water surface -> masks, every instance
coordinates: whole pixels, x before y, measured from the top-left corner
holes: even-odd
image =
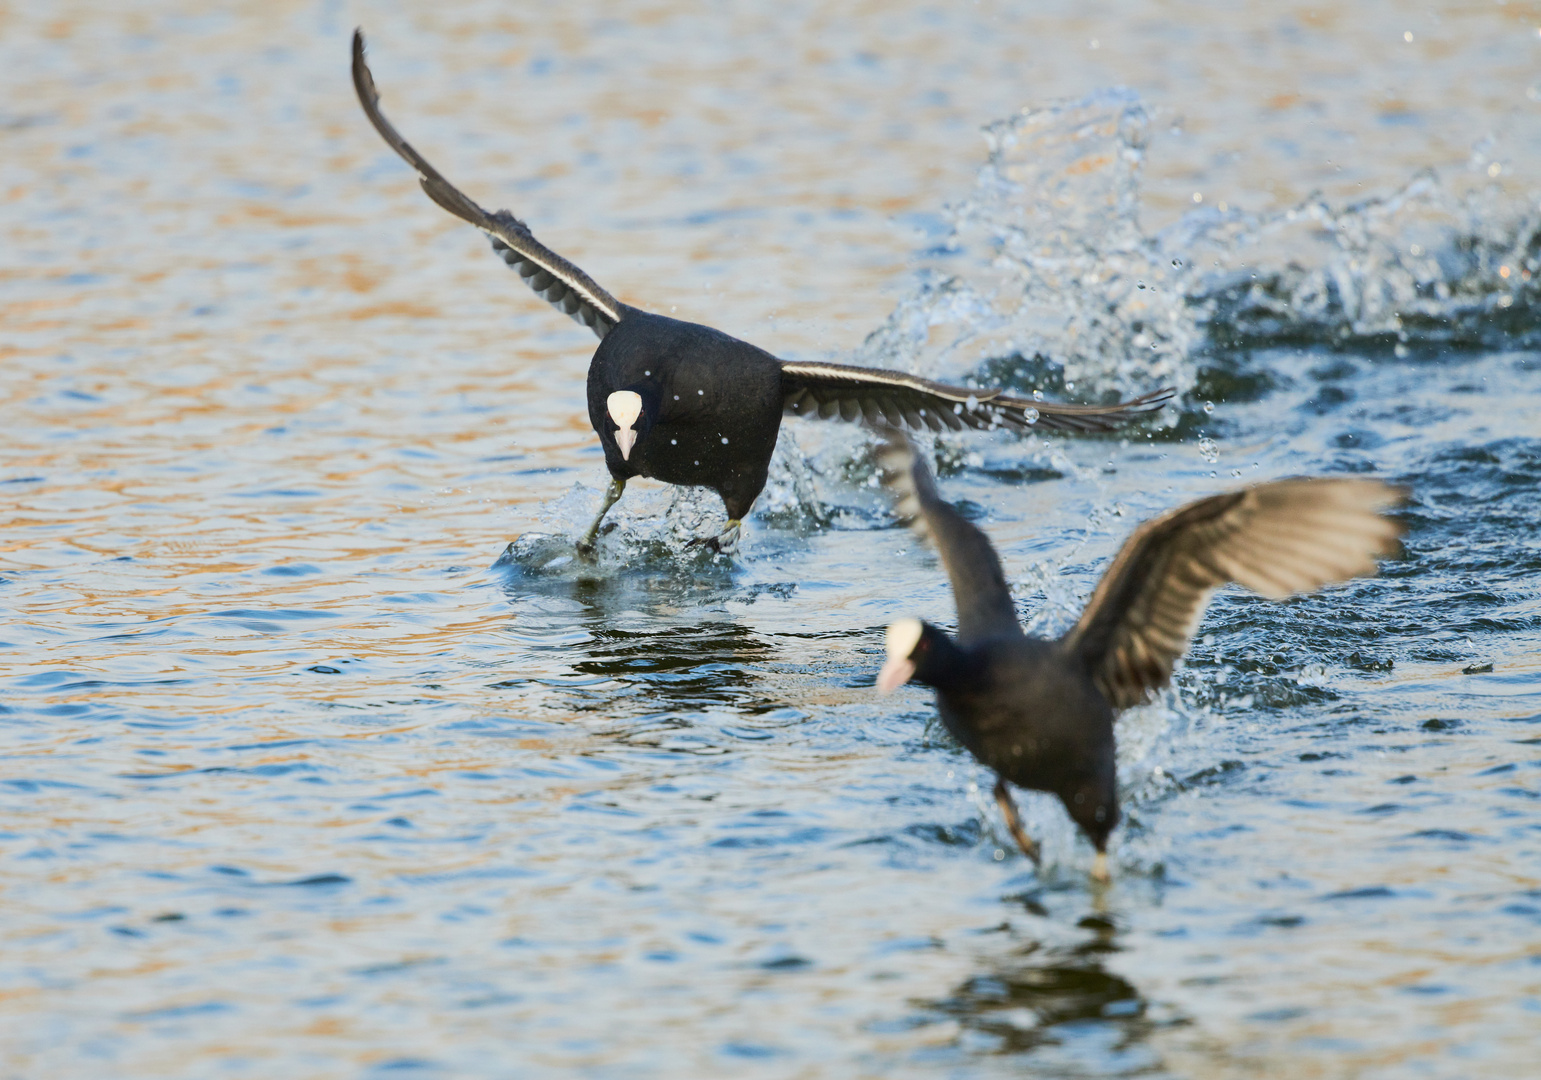
[[[1198,4],[823,8],[797,4],[729,14],[670,5],[509,10],[288,3],[214,13],[171,3],[0,5],[0,283],[1,728],[0,1047],[7,1076],[1519,1076],[1533,1065],[1541,1014],[1541,437],[1538,433],[1537,17],[1521,4],[1216,9]],[[1407,555],[1376,579],[1281,605],[1222,593],[1173,692],[1120,721],[1127,815],[1106,894],[1087,887],[1091,852],[1049,798],[1023,800],[1048,862],[1036,873],[1012,852],[980,770],[937,729],[923,691],[875,697],[883,624],[900,615],[952,617],[942,570],[886,513],[861,431],[789,420],[771,483],[732,561],[684,553],[681,541],[719,513],[711,499],[633,484],[595,569],[568,558],[605,480],[581,391],[592,338],[530,297],[473,233],[432,206],[360,117],[346,77],[347,35],[363,21],[386,107],[410,139],[477,199],[510,207],[621,298],[721,326],[789,357],[846,359],[1081,397],[1179,385],[1183,407],[1120,440],[942,438],[941,485],[999,544],[1025,621],[1063,627],[1139,519],[1231,484],[1294,473],[1371,472],[1409,487]]]

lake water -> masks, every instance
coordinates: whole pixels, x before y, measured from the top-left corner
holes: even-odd
[[[0,1073],[7,1077],[823,1076],[1522,1077],[1541,1060],[1541,72],[1541,11],[1520,3],[1230,7],[1181,2],[737,7],[288,2],[230,6],[0,2],[0,738]],[[732,560],[684,552],[682,539],[719,519],[716,499],[635,483],[593,568],[569,558],[606,480],[582,393],[593,338],[531,296],[472,230],[438,211],[362,119],[347,78],[348,36],[362,22],[387,113],[433,162],[483,204],[509,208],[623,300],[718,326],[788,357],[856,361],[1079,397],[1179,386],[1182,406],[1119,439],[952,436],[936,440],[943,490],[992,535],[1029,623],[1063,628],[1133,524],[1190,497],[1290,473],[1370,472],[1409,487],[1407,554],[1377,578],[1279,605],[1233,591],[1218,596],[1174,690],[1119,722],[1127,823],[1114,835],[1112,887],[1090,887],[1091,851],[1048,797],[1022,800],[1047,861],[1037,873],[1013,852],[980,769],[939,731],[925,691],[875,696],[884,624],[898,616],[953,617],[942,569],[889,515],[860,429],[788,420],[770,484]]]

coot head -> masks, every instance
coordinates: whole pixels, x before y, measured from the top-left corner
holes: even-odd
[[[606,400],[606,409],[608,420],[613,426],[612,434],[623,460],[628,460],[636,444],[645,438],[652,426],[657,412],[655,395],[645,394],[640,388],[620,390],[611,393]]]
[[[949,685],[955,675],[960,674],[963,656],[949,636],[931,624],[915,618],[904,618],[890,624],[886,632],[887,660],[880,672],[876,684],[879,691],[886,694],[911,681],[934,687]]]
[[[1093,775],[1085,777],[1058,793],[1069,814],[1094,845],[1099,853],[1105,852],[1108,837],[1121,818],[1117,798],[1115,767],[1111,758]]]

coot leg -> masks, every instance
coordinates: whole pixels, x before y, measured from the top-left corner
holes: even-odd
[[[686,544],[687,548],[701,546],[717,553],[731,552],[736,549],[741,529],[741,519],[734,518],[728,521],[722,533],[712,536],[694,538]]]
[[[594,555],[596,538],[602,522],[611,507],[622,497],[627,480],[612,478],[605,493],[605,500],[592,524],[576,546],[579,554],[590,559]]]
[[[1026,834],[1021,822],[1017,808],[1004,778],[998,776],[994,791],[995,797],[1001,809],[1008,828],[1023,853],[1036,865],[1040,865],[1039,845]]]

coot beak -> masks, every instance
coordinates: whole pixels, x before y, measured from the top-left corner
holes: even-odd
[[[637,431],[629,427],[625,428],[618,428],[615,434],[615,440],[624,460],[629,460],[629,454],[638,439]]]
[[[876,687],[881,694],[889,694],[909,681],[915,673],[915,662],[905,657],[887,659],[877,678]]]

